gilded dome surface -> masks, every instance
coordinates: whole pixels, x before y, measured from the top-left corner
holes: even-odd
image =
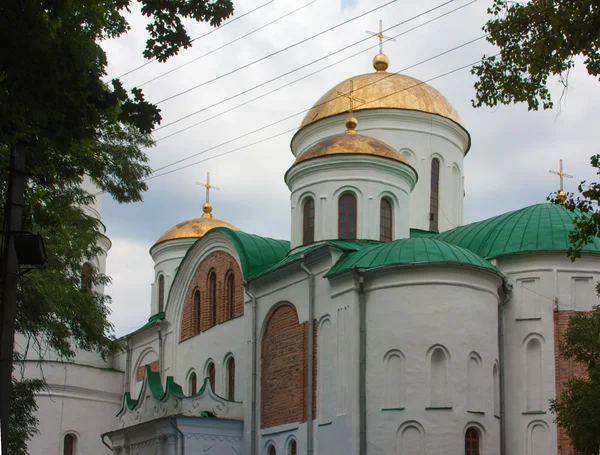
[[[381,108],[413,110],[440,115],[464,126],[459,114],[442,94],[429,85],[409,76],[383,71],[376,71],[347,79],[334,87],[322,96],[305,116],[300,127],[305,126],[320,119],[349,111],[348,110],[348,101],[346,97],[339,94],[352,92],[356,99],[353,111]],[[351,89],[351,80],[354,84]]]
[[[384,142],[371,137],[358,134],[353,134],[343,133],[338,135],[333,136],[321,140],[297,158],[295,164],[315,158],[323,156],[341,154],[354,154],[373,155],[395,160],[408,165],[407,161],[401,153],[389,145]]]
[[[214,218],[210,212],[204,207],[205,212],[202,217],[188,220],[174,226],[167,231],[157,240],[156,244],[169,240],[187,238],[199,238],[203,236],[213,228],[222,227],[226,227],[235,230],[239,230],[238,228],[224,221]]]

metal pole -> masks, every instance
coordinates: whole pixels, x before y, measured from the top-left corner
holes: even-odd
[[[19,266],[14,245],[15,234],[21,231],[23,212],[25,183],[26,151],[24,145],[16,145],[11,148],[10,163],[4,224],[4,239],[1,263],[1,276],[0,346],[0,428],[2,436],[2,453],[8,453],[8,432],[10,416],[10,401],[15,322]]]

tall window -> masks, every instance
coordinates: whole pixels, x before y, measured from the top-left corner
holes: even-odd
[[[164,275],[161,274],[159,277],[158,284],[158,311],[161,312],[164,310],[164,294],[165,290]]]
[[[433,157],[431,164],[431,176],[430,199],[430,212],[429,216],[430,222],[430,229],[434,230],[438,230],[438,222],[439,200],[439,180],[440,164],[439,159]]]
[[[480,443],[479,432],[475,428],[471,427],[466,430],[465,436],[465,455],[480,455]]]
[[[228,319],[233,319],[235,316],[235,278],[233,273],[229,273],[227,280],[227,298],[228,310],[227,308],[228,314]]]
[[[267,452],[268,455],[276,455],[276,450],[274,445],[270,445]]]
[[[193,294],[193,299],[194,325],[194,334],[200,333],[201,329],[201,305],[200,292],[197,288]]]
[[[75,455],[75,441],[76,443],[75,436],[72,434],[66,434],[64,438],[63,450],[63,454],[66,455]]]
[[[210,385],[213,392],[215,392],[215,368],[214,363],[211,362],[208,366],[207,369],[207,376],[209,379]]]
[[[309,197],[305,199],[303,207],[303,244],[308,244],[314,242],[315,212],[315,207],[314,198]]]
[[[197,392],[197,377],[196,373],[192,373],[190,376],[189,385],[190,392],[190,396],[195,395]]]
[[[357,235],[357,203],[356,196],[352,193],[345,193],[339,198],[338,205],[338,239],[356,239]]]
[[[227,373],[227,399],[231,401],[235,401],[235,361],[233,357],[228,360],[226,369]]]
[[[217,321],[217,283],[216,276],[215,272],[212,272],[209,277],[209,292],[211,304],[210,309],[211,307],[211,327],[216,325]]]
[[[93,271],[92,266],[91,264],[87,262],[83,264],[81,277],[82,279],[82,289],[90,293],[92,292],[92,277]]]
[[[393,240],[392,227],[392,204],[390,200],[386,198],[382,198],[380,204],[380,241],[388,242]]]
[[[297,455],[297,444],[295,440],[292,440],[289,445],[289,455]]]

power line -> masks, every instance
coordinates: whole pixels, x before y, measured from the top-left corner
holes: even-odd
[[[332,56],[371,38],[371,36],[340,49],[334,52],[268,80],[250,88],[198,110],[163,125],[155,129],[155,132],[170,126],[207,110],[211,108],[224,103],[288,75],[307,67],[328,57]],[[335,62],[327,66],[299,78],[252,99],[186,127],[173,133],[174,135],[206,122],[278,91],[339,64],[365,52],[379,46],[379,44],[376,44]],[[397,38],[459,10],[476,2],[477,0],[472,1],[420,24],[412,28],[385,40],[386,42]],[[384,30],[385,32],[405,23],[413,20],[445,5],[455,0],[451,0],[436,7],[412,17]],[[159,139],[160,140],[170,137],[170,135]]]
[[[255,33],[287,17],[309,6],[318,0],[312,0],[311,2],[307,3],[300,7],[277,18],[272,21],[249,32],[229,42],[195,58],[157,76],[137,86],[140,87],[155,81],[184,67],[218,51]]]
[[[205,37],[244,17],[252,13],[257,11],[267,5],[274,2],[274,0],[269,0],[269,1],[245,13],[235,17],[229,21],[226,22],[222,25],[215,28],[204,34],[194,38],[190,41],[191,43],[197,40]],[[136,71],[158,60],[157,58],[154,58],[137,67],[130,70],[116,78],[119,79]]]
[[[397,1],[398,0],[392,0],[388,2],[359,15],[349,19],[316,34],[292,44],[279,50],[246,64],[226,73],[224,73],[216,77],[211,79],[168,97],[155,103],[157,105],[167,101],[171,100],[196,89],[242,70],[251,66],[288,50],[333,30],[385,7]]]

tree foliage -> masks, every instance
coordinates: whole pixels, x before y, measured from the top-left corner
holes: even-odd
[[[596,0],[539,0],[524,2],[516,2],[508,0],[495,0],[487,12],[493,17],[482,28],[489,34],[487,40],[501,49],[498,55],[484,56],[482,62],[471,70],[479,78],[475,84],[476,94],[472,104],[476,107],[524,102],[532,110],[553,108],[553,104],[547,82],[551,76],[557,76],[566,88],[569,72],[575,65],[577,57],[581,57],[589,74],[598,77],[600,72],[600,3]]]
[[[95,197],[81,189],[84,174],[102,191],[123,203],[140,201],[146,188],[144,180],[151,172],[144,149],[153,145],[151,131],[161,120],[160,110],[145,98],[143,92],[137,88],[127,91],[118,79],[105,83],[107,58],[100,44],[104,40],[118,37],[130,30],[124,14],[132,5],[132,0],[20,0],[0,2],[0,160],[0,200],[6,200],[10,147],[27,146],[27,179],[24,230],[44,235],[48,257],[47,267],[22,276],[19,286],[16,328],[37,346],[45,345],[60,358],[68,361],[74,357],[77,348],[108,354],[117,348],[108,318],[108,296],[85,290],[81,271],[83,262],[102,253],[98,245],[103,235],[103,226],[81,208]],[[232,0],[137,0],[144,15],[150,19],[147,28],[149,37],[144,52],[146,58],[164,61],[191,45],[192,41],[183,24],[186,19],[207,22],[216,27],[233,12]],[[13,409],[19,418],[11,419],[11,453],[21,453],[36,424],[34,395],[44,384],[15,378],[12,391]],[[92,284],[108,284],[109,278],[94,269],[91,276]]]
[[[569,380],[566,388],[557,399],[551,401],[551,411],[557,414],[556,421],[561,427],[565,428],[572,442],[579,452],[585,455],[598,455],[600,448],[600,376],[600,306],[595,306],[590,314],[578,313],[571,318],[565,336],[560,345],[560,352],[563,357],[577,362],[584,366],[587,375],[583,377],[575,377]]]

